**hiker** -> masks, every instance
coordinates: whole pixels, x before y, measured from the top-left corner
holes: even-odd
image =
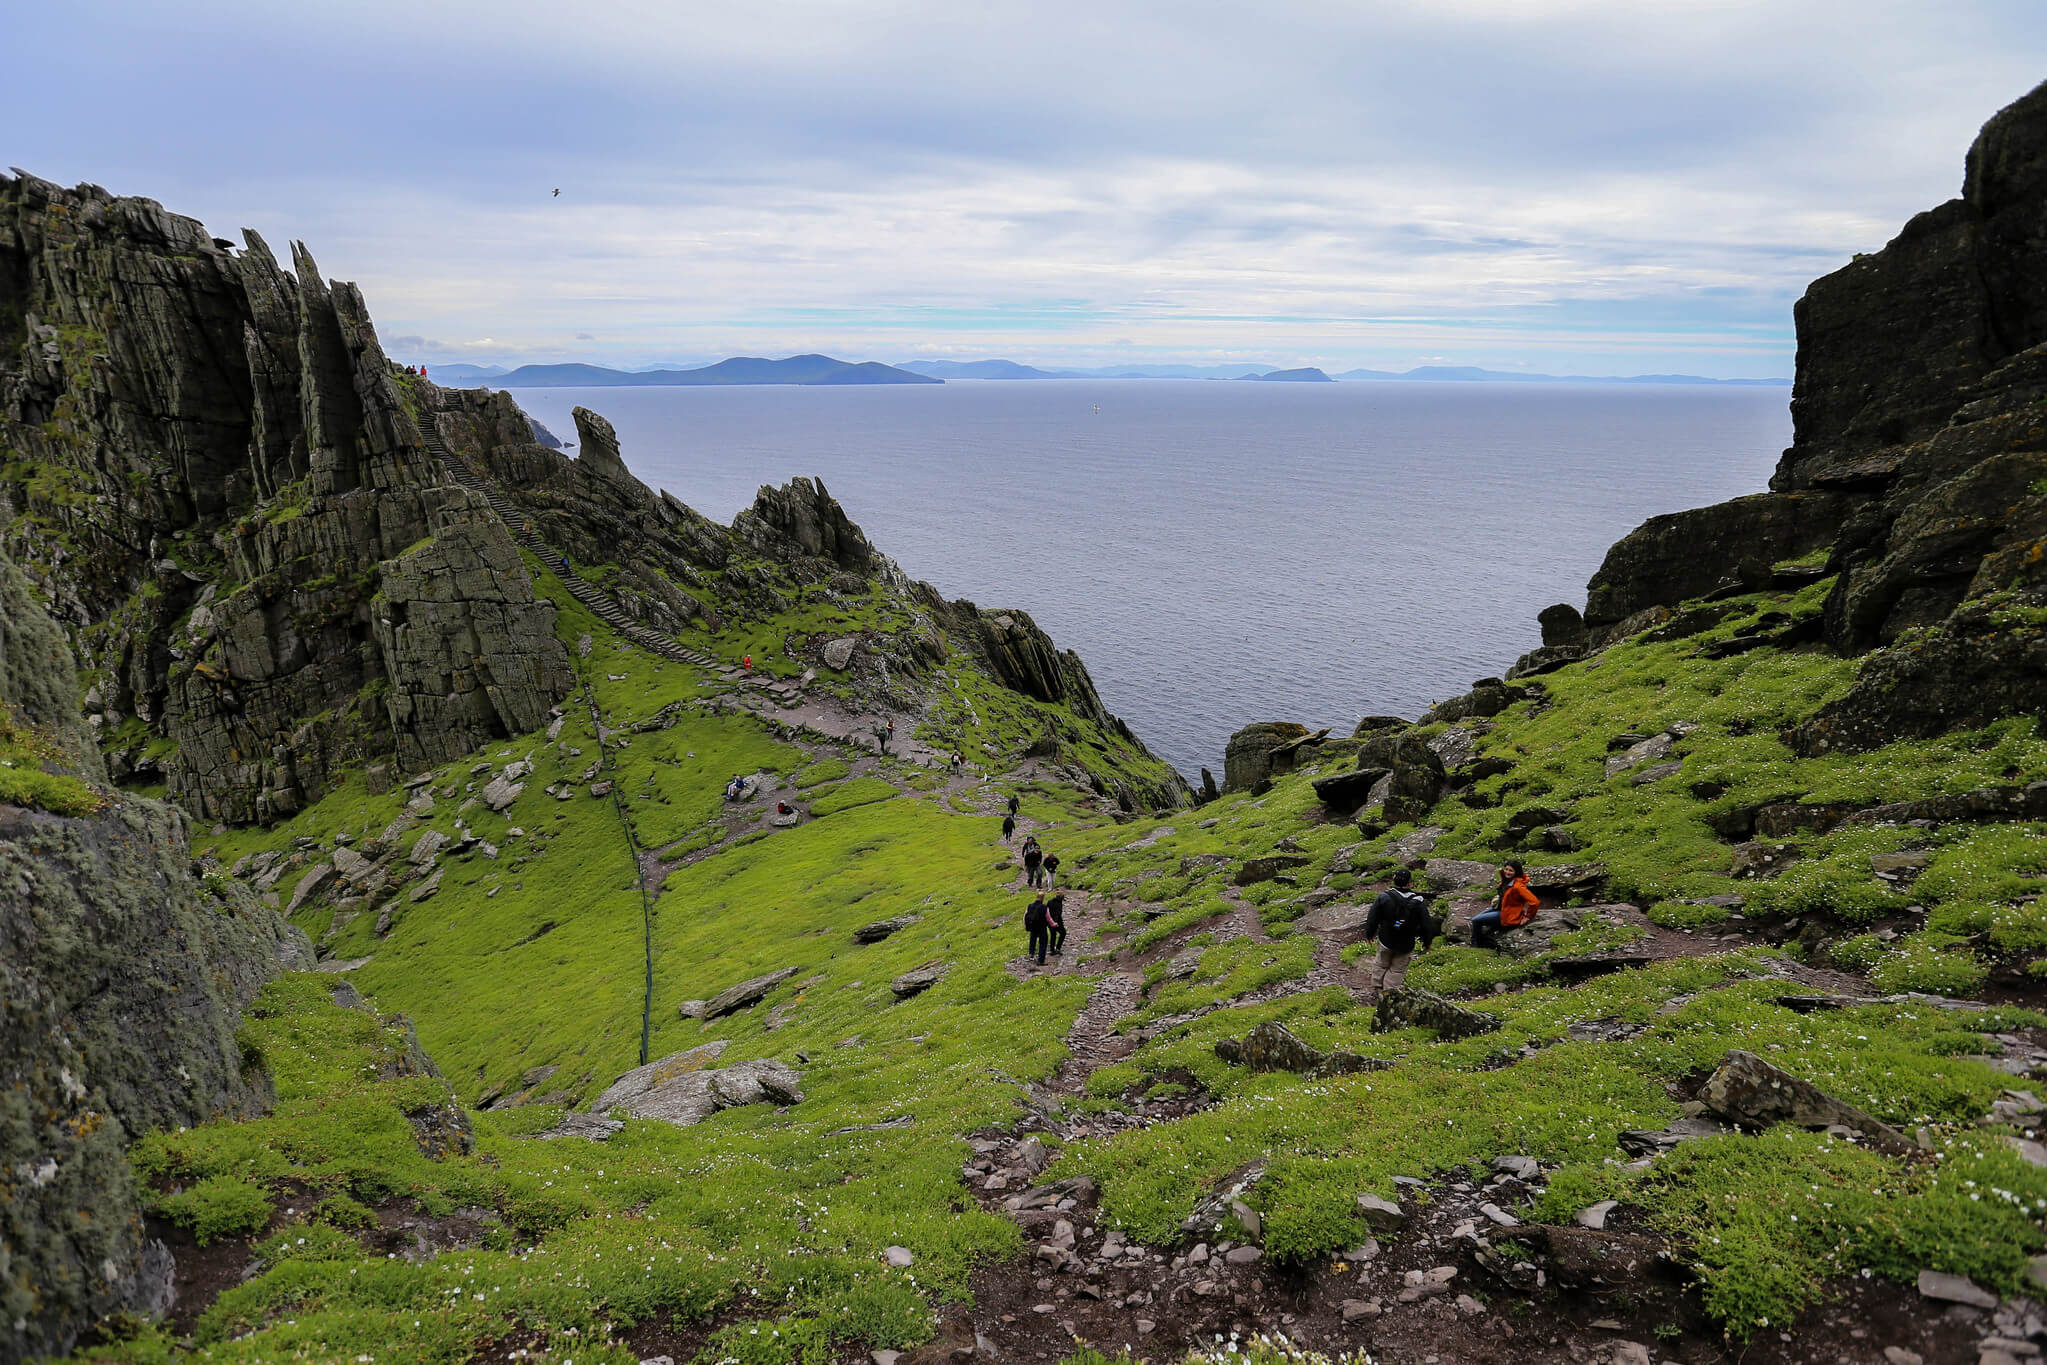
[[[1027,932],[1027,956],[1033,957],[1037,965],[1044,965],[1049,945],[1048,912],[1044,899],[1040,896],[1033,899],[1026,909],[1024,921]]]
[[[1066,928],[1064,922],[1065,899],[1063,894],[1053,894],[1046,902],[1049,937],[1049,950],[1052,955],[1061,955],[1066,936]]]
[[[1008,800],[1007,806],[1007,810],[1010,816],[1014,816],[1018,814],[1020,806],[1020,801],[1018,795],[1012,794]]]
[[[951,768],[955,776],[963,773],[965,760],[962,753],[956,750],[951,754]]]
[[[876,726],[873,732],[877,740],[878,752],[884,755],[888,753],[888,745],[893,735],[894,724],[890,721]]]
[[[1016,826],[1013,815],[1004,817],[1002,828],[1002,836],[1005,844],[1012,839]]]
[[[744,778],[735,774],[725,788],[724,796],[726,801],[733,801],[738,800],[744,785]]]
[[[1381,892],[1370,907],[1364,927],[1365,941],[1378,940],[1379,946],[1372,974],[1372,990],[1375,996],[1388,989],[1398,990],[1402,985],[1419,938],[1423,952],[1433,943],[1437,933],[1424,898],[1411,889],[1412,873],[1405,866],[1394,873],[1393,886]]]
[[[1056,872],[1061,862],[1057,854],[1047,852],[1044,857],[1042,867],[1045,887],[1049,890],[1055,885]]]
[[[1496,899],[1492,908],[1474,917],[1471,923],[1471,946],[1498,948],[1496,936],[1497,931],[1523,926],[1533,919],[1539,907],[1539,896],[1529,887],[1523,863],[1518,860],[1508,860],[1498,871]]]
[[[1022,856],[1028,885],[1034,888],[1039,887],[1043,854],[1034,841],[1026,843]]]
[[[795,813],[794,809],[787,801],[778,801],[777,806],[777,814],[781,816],[787,816]]]
[[[750,653],[743,654],[742,664],[743,670],[750,674],[753,669],[753,662]]]

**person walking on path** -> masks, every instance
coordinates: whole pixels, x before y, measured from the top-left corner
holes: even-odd
[[[1049,941],[1049,950],[1052,955],[1061,955],[1066,937],[1066,928],[1064,920],[1065,899],[1063,895],[1054,893],[1046,901]]]
[[[952,753],[950,762],[952,771],[955,776],[963,774],[964,764],[964,756],[956,750]]]
[[[1020,801],[1017,795],[1013,794],[1008,798],[1007,808],[1008,814],[1013,817],[1018,814],[1020,806]]]
[[[1049,945],[1048,911],[1043,896],[1033,897],[1025,912],[1024,921],[1027,934],[1027,955],[1033,958],[1038,965],[1044,966]]]
[[[1043,853],[1034,842],[1026,842],[1022,856],[1028,885],[1033,888],[1038,888],[1040,884]]]
[[[1049,890],[1054,887],[1056,879],[1056,873],[1060,863],[1058,855],[1048,852],[1044,857],[1042,865],[1045,889]]]
[[[1017,824],[1013,816],[1005,816],[1002,826],[1002,836],[1005,843],[1011,842]]]
[[[1497,931],[1519,927],[1533,920],[1539,907],[1539,896],[1529,887],[1523,863],[1510,859],[1499,868],[1496,898],[1492,908],[1474,917],[1471,923],[1471,946],[1497,948]]]
[[[1402,987],[1418,938],[1423,952],[1433,943],[1437,933],[1423,897],[1411,889],[1412,873],[1403,867],[1394,873],[1393,886],[1381,892],[1371,905],[1363,930],[1366,941],[1378,940],[1379,946],[1372,973],[1372,989],[1374,996]]]

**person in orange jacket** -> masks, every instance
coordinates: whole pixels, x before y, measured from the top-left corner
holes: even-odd
[[[1497,898],[1492,908],[1474,917],[1471,923],[1471,946],[1497,948],[1495,936],[1498,930],[1520,927],[1531,921],[1539,908],[1539,896],[1529,887],[1524,866],[1519,860],[1509,860],[1498,869]]]

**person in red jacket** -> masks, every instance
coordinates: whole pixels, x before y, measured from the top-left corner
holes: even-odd
[[[1471,946],[1497,948],[1495,935],[1499,930],[1519,927],[1533,920],[1539,907],[1539,896],[1529,887],[1523,863],[1511,859],[1498,870],[1497,898],[1492,908],[1474,917],[1471,923]]]

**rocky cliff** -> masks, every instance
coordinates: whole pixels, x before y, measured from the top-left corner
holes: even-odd
[[[343,767],[382,755],[452,757],[480,740],[534,728],[568,685],[567,655],[553,636],[553,607],[535,599],[510,541],[480,498],[445,481],[415,431],[356,288],[325,282],[302,245],[288,274],[254,232],[240,249],[150,202],[21,178],[0,179],[0,505],[6,543],[76,639],[92,681],[88,709],[106,734],[117,778],[161,776],[178,802],[205,817],[238,822],[275,817],[317,798]],[[456,574],[425,628],[414,628],[385,609],[422,577],[483,564],[487,572]]]
[[[1962,196],[1912,219],[1888,246],[1814,282],[1797,305],[1798,362],[1792,405],[1795,443],[1784,452],[1769,492],[1649,521],[1613,547],[1589,585],[1585,621],[1596,644],[1648,627],[1685,599],[1751,590],[1800,572],[1836,577],[1817,630],[1826,643],[1845,653],[1880,649],[1853,692],[1800,728],[1801,749],[1858,748],[1975,725],[2004,714],[2047,711],[2047,424],[2040,419],[2047,388],[2047,234],[2047,85],[1996,114],[1967,154]]]
[[[239,1012],[263,982],[286,964],[311,965],[310,944],[239,882],[195,867],[188,850],[186,817],[169,804],[108,796],[99,756],[76,717],[77,680],[69,649],[15,567],[0,557],[0,725],[16,740],[10,764],[33,742],[36,768],[98,793],[97,808],[71,815],[18,803],[0,803],[0,1361],[67,1350],[86,1325],[114,1312],[154,1313],[168,1305],[171,1255],[144,1236],[141,1202],[124,1148],[146,1129],[258,1113],[270,1096],[259,1058],[245,1055],[234,1036]]]
[[[356,287],[323,279],[305,246],[294,243],[288,272],[254,232],[238,246],[153,203],[21,176],[0,179],[0,540],[73,636],[87,676],[86,708],[119,783],[156,784],[198,817],[232,824],[276,820],[316,802],[348,769],[413,771],[541,726],[575,681],[552,601],[537,590],[525,553],[590,567],[621,611],[657,633],[765,618],[788,609],[807,584],[882,582],[907,597],[926,596],[874,549],[819,482],[770,487],[726,529],[633,477],[604,418],[578,409],[579,457],[551,448],[507,395],[441,389],[388,363]],[[1109,716],[1071,656],[1001,672],[1027,694],[1092,719]],[[900,652],[896,679],[942,660],[945,646],[935,625],[922,646]],[[961,638],[996,664],[1008,659],[975,628]]]

